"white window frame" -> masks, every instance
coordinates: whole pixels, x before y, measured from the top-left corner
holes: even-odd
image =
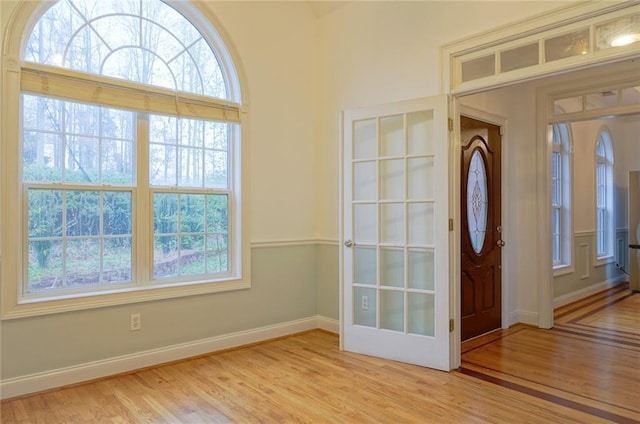
[[[552,248],[554,276],[562,275],[573,272],[573,254],[572,199],[572,141],[569,123],[561,122],[552,124],[553,141],[552,146],[552,155],[558,158],[559,173],[556,177],[557,181],[553,180],[555,170],[552,169],[552,196],[551,200],[552,212]],[[554,214],[559,214],[558,230],[557,235],[554,229]],[[559,247],[557,253],[553,243],[557,236]],[[558,192],[559,202],[554,202],[556,188]]]
[[[234,142],[230,147],[231,155],[229,177],[235,198],[229,205],[229,256],[233,255],[235,265],[225,279],[213,281],[183,281],[166,284],[146,284],[88,293],[73,293],[49,297],[27,298],[22,291],[22,249],[15,247],[25,243],[22,228],[23,213],[22,184],[20,173],[22,128],[15,122],[21,122],[21,109],[14,106],[20,103],[24,73],[38,72],[54,79],[58,76],[72,82],[90,83],[73,71],[22,62],[21,57],[29,34],[35,23],[51,4],[50,2],[26,2],[18,4],[8,24],[3,51],[0,132],[3,142],[0,147],[1,184],[0,207],[1,220],[0,233],[1,288],[2,292],[1,319],[8,319],[84,309],[242,289],[250,287],[250,250],[247,223],[247,190],[244,185],[246,170],[240,165],[248,159],[247,135],[240,132],[246,125],[245,108],[241,102],[241,76],[226,42],[217,30],[219,24],[191,3],[171,0],[170,5],[180,12],[199,30],[215,51],[227,84],[228,100],[220,100],[216,106],[222,115],[235,114],[233,120],[240,124]],[[202,99],[195,95],[177,94],[170,90],[145,86],[144,95],[159,102],[151,102],[177,108],[184,104],[193,103],[196,111]],[[91,76],[98,88],[105,88],[103,77]],[[136,84],[121,82],[127,89]],[[13,144],[6,140],[17,140]],[[120,84],[111,82],[114,87]]]
[[[602,127],[598,132],[594,151],[595,156],[595,243],[596,265],[603,265],[614,261],[615,220],[614,209],[614,190],[615,186],[613,165],[614,167],[613,140],[610,132],[607,127]],[[602,149],[604,154],[600,154],[598,146],[602,143]],[[602,220],[599,218],[602,214]],[[602,168],[602,172],[598,171]]]

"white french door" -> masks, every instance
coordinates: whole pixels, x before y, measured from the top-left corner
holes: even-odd
[[[343,155],[342,172],[343,198],[342,247],[342,321],[341,330],[342,346],[344,350],[445,370],[450,370],[449,293],[448,164],[447,99],[445,95],[369,108],[345,111],[343,117]]]

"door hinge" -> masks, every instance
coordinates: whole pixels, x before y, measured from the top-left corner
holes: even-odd
[[[451,319],[449,321],[449,332],[453,332],[454,330],[454,321],[455,320]]]
[[[449,231],[453,231],[454,229],[454,224],[453,219],[449,219],[448,226]]]
[[[453,120],[452,118],[448,118],[448,129],[449,131],[453,131]]]

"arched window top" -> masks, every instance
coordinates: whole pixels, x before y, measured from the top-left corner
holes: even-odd
[[[605,128],[600,130],[598,136],[596,144],[596,155],[600,160],[608,162],[609,164],[613,164],[614,161],[613,156],[613,150],[611,137],[609,131]]]
[[[61,0],[49,8],[35,24],[28,38],[23,56],[26,61],[121,79],[186,92],[223,99],[231,98],[228,78],[211,44],[214,40],[204,35],[189,20],[170,5],[159,0]]]
[[[559,123],[553,124],[553,144],[556,145],[564,146],[568,150],[571,139],[570,140],[569,128],[567,123]]]

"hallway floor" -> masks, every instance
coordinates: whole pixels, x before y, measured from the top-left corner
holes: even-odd
[[[501,330],[463,344],[462,365],[460,371],[464,374],[592,415],[620,423],[640,422],[640,323],[640,294],[633,294],[625,284],[555,310],[555,328],[546,330],[524,325],[517,325],[507,330]]]

